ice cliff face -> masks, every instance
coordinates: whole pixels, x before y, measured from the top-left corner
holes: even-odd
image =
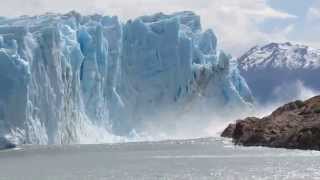
[[[289,96],[284,98],[294,97],[298,92],[300,90],[294,87],[297,81],[301,82],[306,86],[314,90],[320,90],[320,83],[318,79],[320,75],[320,50],[302,45],[296,45],[289,43],[271,43],[264,46],[256,46],[239,58],[239,69],[247,81],[254,95],[259,102],[264,102],[277,99],[277,96]],[[293,100],[292,98],[287,100]]]
[[[253,100],[248,87],[236,68],[230,61],[230,57],[217,49],[217,39],[211,30],[202,31],[199,17],[191,12],[183,12],[170,15],[158,14],[151,16],[145,16],[123,23],[119,22],[118,18],[98,15],[85,16],[72,12],[66,15],[50,14],[32,17],[25,16],[14,19],[0,19],[0,135],[18,143],[51,144],[98,142],[119,140],[119,136],[128,136],[134,129],[138,130],[145,121],[152,122],[160,118],[162,112],[189,112],[188,108],[213,111],[229,107],[246,106]]]

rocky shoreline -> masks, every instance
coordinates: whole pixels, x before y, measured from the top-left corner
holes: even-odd
[[[263,118],[249,117],[243,120],[239,120],[234,124],[230,124],[221,135],[223,137],[232,138],[234,143],[238,145],[251,146],[264,146],[278,148],[298,149],[307,150],[320,150],[320,96],[316,96],[306,101],[297,101],[289,103],[279,108],[270,115]]]

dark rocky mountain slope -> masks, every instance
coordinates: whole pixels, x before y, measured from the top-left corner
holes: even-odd
[[[238,120],[235,124],[231,124],[226,128],[222,134],[222,137],[232,138],[235,144],[247,146],[264,146],[280,148],[299,149],[320,150],[320,96],[316,96],[306,101],[297,101],[289,103],[279,108],[270,115],[261,119],[254,117],[250,117],[243,120]]]

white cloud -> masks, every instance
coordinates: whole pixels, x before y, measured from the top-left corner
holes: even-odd
[[[305,21],[303,25],[303,32],[300,33],[301,36],[300,41],[301,42],[310,46],[320,49],[320,38],[319,34],[320,30],[320,0],[316,0],[311,6],[307,12]]]
[[[320,5],[319,3],[319,7],[310,7],[309,11],[308,9],[307,18],[308,22],[320,22]]]
[[[109,15],[118,15],[124,19],[132,18],[146,14],[150,14],[162,11],[166,13],[170,13],[175,11],[190,10],[194,11],[200,15],[205,28],[211,27],[217,33],[221,47],[235,55],[238,55],[252,46],[258,43],[262,43],[274,38],[267,34],[260,31],[257,24],[264,22],[267,19],[283,19],[294,18],[294,16],[287,13],[276,10],[270,7],[265,0],[177,0],[27,0],[0,0],[5,2],[1,3],[0,11],[0,15],[11,16],[25,14],[40,14],[48,11],[59,12],[66,12],[72,10],[76,10],[85,13],[101,13]]]

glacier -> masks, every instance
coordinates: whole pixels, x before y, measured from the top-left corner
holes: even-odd
[[[121,141],[126,137],[130,137],[142,131],[144,124],[159,121],[163,114],[169,114],[178,122],[181,114],[188,115],[189,112],[229,112],[237,108],[250,107],[253,100],[250,90],[244,79],[240,75],[234,60],[227,54],[217,48],[217,38],[212,30],[202,30],[200,17],[192,12],[185,11],[168,15],[160,13],[122,22],[116,16],[90,15],[84,16],[76,12],[61,14],[48,13],[44,15],[34,16],[23,16],[15,18],[0,18],[0,137],[5,138],[17,144],[60,144],[110,142]]]

